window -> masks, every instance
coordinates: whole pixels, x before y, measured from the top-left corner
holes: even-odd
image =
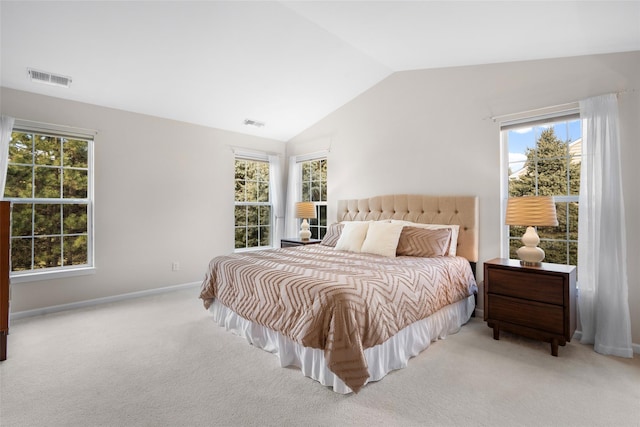
[[[538,227],[538,233],[541,241],[539,245],[545,252],[545,262],[564,264],[577,265],[578,237],[578,207],[580,183],[580,170],[582,141],[580,116],[575,113],[552,118],[536,119],[502,127],[502,138],[505,150],[508,154],[505,181],[506,181],[504,199],[508,197],[531,195],[543,195],[554,196],[559,226],[555,227]],[[509,231],[505,243],[505,253],[509,253],[510,258],[517,258],[516,251],[522,244],[520,240],[526,227],[509,226]]]
[[[235,250],[267,247],[271,246],[272,207],[269,188],[269,160],[260,160],[252,158],[244,158],[236,156],[235,163]]]
[[[316,239],[322,239],[326,233],[327,227],[327,162],[326,158],[304,161],[300,163],[301,173],[302,201],[310,201],[315,202],[317,218],[309,220],[310,230],[312,234],[311,238]]]
[[[74,270],[93,266],[92,202],[93,196],[92,170],[93,166],[93,136],[61,133],[39,129],[35,130],[17,123],[13,130],[9,144],[7,175],[4,198],[12,202],[11,231],[11,269],[13,277],[30,276],[37,274]]]

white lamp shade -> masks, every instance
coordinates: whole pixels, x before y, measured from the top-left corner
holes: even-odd
[[[295,218],[304,218],[306,219],[311,218],[316,218],[316,213],[315,204],[312,202],[296,202],[296,207]]]
[[[508,225],[525,226],[558,226],[558,221],[556,215],[555,203],[553,197],[549,196],[525,196],[523,197],[517,197],[509,198],[507,206],[505,223]]]

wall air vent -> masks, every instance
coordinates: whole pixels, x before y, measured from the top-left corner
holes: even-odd
[[[244,121],[244,125],[258,127],[258,128],[266,126],[265,125],[265,123],[250,119],[245,119]]]
[[[28,73],[31,80],[36,82],[62,87],[66,87],[68,88],[72,80],[71,77],[46,72],[33,69],[28,69]]]

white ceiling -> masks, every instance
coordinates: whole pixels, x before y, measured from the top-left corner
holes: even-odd
[[[135,1],[0,1],[1,26],[1,86],[286,141],[396,71],[640,50],[640,1],[514,1],[347,1]],[[29,81],[27,68],[72,76],[71,88],[54,87]],[[266,126],[258,128],[243,125],[244,118],[265,122]]]

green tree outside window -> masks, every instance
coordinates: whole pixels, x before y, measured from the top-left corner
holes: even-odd
[[[272,208],[270,202],[269,175],[269,162],[238,158],[235,161],[235,249],[242,249],[271,246],[271,216]]]
[[[327,159],[323,158],[309,161],[302,162],[301,166],[302,180],[301,178],[302,190],[302,201],[308,201],[315,202],[316,212],[316,218],[309,219],[310,229],[312,234],[311,238],[316,239],[322,239],[326,233],[327,227]]]
[[[571,122],[551,124],[539,127],[539,132],[534,146],[525,148],[526,159],[522,168],[515,172],[510,164],[508,188],[509,197],[515,197],[531,195],[554,195],[559,226],[555,227],[537,227],[541,241],[539,246],[545,251],[545,262],[577,265],[578,235],[578,200],[580,184],[580,174],[581,138],[563,140],[556,135],[556,129],[573,128],[579,128],[579,120]],[[511,258],[517,258],[516,251],[522,244],[520,240],[527,227],[509,226],[509,252]],[[508,141],[512,140],[514,135],[510,135]]]
[[[20,130],[14,130],[10,139],[6,184],[4,197],[12,202],[11,249],[11,267],[13,272],[24,272],[65,267],[90,265],[89,244],[89,187],[89,155],[91,140],[74,138]]]

